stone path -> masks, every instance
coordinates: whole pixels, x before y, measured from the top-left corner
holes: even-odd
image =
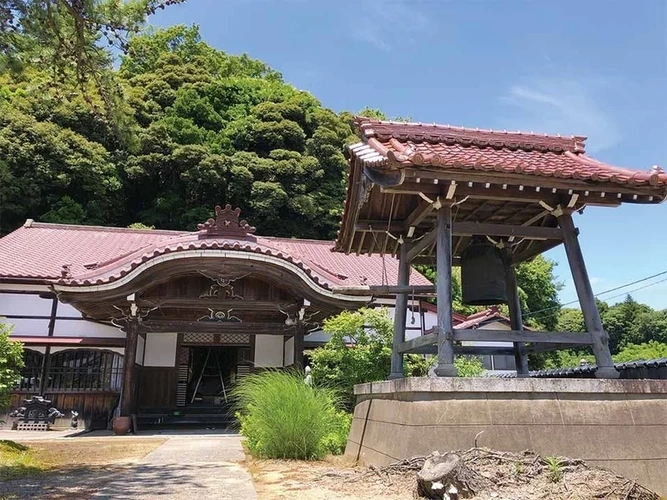
[[[58,439],[75,439],[83,441],[92,438],[91,446],[100,446],[100,441],[123,440],[163,437],[168,440],[138,461],[113,463],[108,465],[74,468],[0,483],[0,499],[23,500],[45,499],[108,500],[150,499],[173,500],[257,500],[257,496],[249,473],[237,463],[245,458],[238,435],[217,431],[213,432],[179,431],[174,432],[162,431],[151,433],[143,432],[133,437],[114,437],[103,431],[74,438],[51,437]]]
[[[235,462],[245,459],[238,435],[212,435],[198,436],[188,435],[173,437],[141,460],[127,469],[116,479],[109,482],[90,499],[98,500],[153,499],[159,497],[165,500],[256,500],[257,496],[249,473]]]

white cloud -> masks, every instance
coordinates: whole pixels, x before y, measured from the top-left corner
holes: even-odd
[[[527,131],[568,135],[588,135],[587,150],[593,152],[607,149],[615,145],[620,140],[620,133],[609,112],[604,108],[601,97],[608,83],[598,79],[557,79],[534,78],[523,83],[512,85],[506,95],[501,100],[513,109],[510,117],[502,117],[505,129],[509,123],[512,128]]]
[[[398,39],[401,44],[416,42],[414,36],[420,31],[429,28],[430,24],[429,18],[422,12],[417,9],[416,5],[408,0],[359,0],[356,14],[349,16],[352,24],[351,32],[355,39],[371,44],[382,50],[388,50],[392,48],[392,41]]]

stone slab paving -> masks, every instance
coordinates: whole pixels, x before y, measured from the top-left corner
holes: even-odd
[[[153,499],[158,497],[165,500],[256,500],[257,496],[249,473],[237,463],[245,458],[239,436],[219,434],[217,435],[184,435],[171,437],[162,445],[126,470],[115,479],[105,485],[91,499],[100,500]]]
[[[40,435],[41,441],[69,439],[85,441],[92,438],[91,446],[100,446],[100,441],[137,440],[148,438],[163,437],[168,440],[140,460],[123,462],[102,466],[85,467],[54,472],[6,482],[0,482],[0,499],[8,498],[14,500],[57,499],[69,498],[79,500],[123,500],[136,499],[143,500],[160,498],[166,500],[257,500],[257,496],[249,473],[237,463],[245,459],[240,436],[223,430],[159,430],[155,431],[144,431],[135,436],[113,436],[109,431],[95,431],[76,437],[68,437],[59,433],[28,433]],[[18,436],[17,431],[8,431],[14,434],[0,437],[25,440],[24,436]]]

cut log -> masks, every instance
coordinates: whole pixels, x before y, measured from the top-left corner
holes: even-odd
[[[460,457],[452,452],[442,455],[436,451],[426,459],[422,468],[417,475],[417,488],[419,495],[430,499],[441,500],[455,500],[459,498],[468,498],[474,496],[484,485],[488,480],[466,465]]]

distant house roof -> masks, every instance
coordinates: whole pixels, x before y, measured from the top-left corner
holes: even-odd
[[[149,259],[163,254],[187,250],[224,249],[264,254],[283,259],[297,265],[323,287],[329,288],[333,285],[376,285],[397,283],[398,261],[392,257],[348,255],[332,252],[333,243],[329,241],[306,240],[257,236],[249,239],[215,236],[200,238],[202,232],[186,232],[40,223],[29,220],[22,227],[0,239],[0,281],[23,281],[54,282],[70,285],[82,285],[97,284],[116,280]],[[427,285],[432,284],[418,272],[412,271],[410,284]]]
[[[364,161],[375,166],[385,164],[390,167],[413,166],[426,166],[455,170],[473,170],[492,173],[519,174],[635,186],[667,187],[667,175],[658,166],[644,172],[610,165],[591,158],[585,154],[585,136],[566,136],[478,129],[432,124],[390,122],[358,117],[356,123],[366,146],[364,150],[354,151],[357,156],[363,155]]]
[[[501,322],[509,325],[511,323],[509,318],[501,313],[497,306],[492,306],[489,308],[466,317],[464,321],[454,325],[458,329],[475,329],[493,322]],[[524,325],[524,329],[529,330],[531,329]]]
[[[621,374],[621,378],[630,379],[652,378],[659,379],[667,379],[667,358],[659,358],[659,359],[631,361],[620,363],[615,363],[615,367]],[[536,378],[568,378],[593,377],[597,369],[597,365],[588,363],[573,367],[531,371],[529,376]],[[495,378],[516,378],[516,372],[507,372],[503,373],[493,372],[489,372],[484,376]]]

